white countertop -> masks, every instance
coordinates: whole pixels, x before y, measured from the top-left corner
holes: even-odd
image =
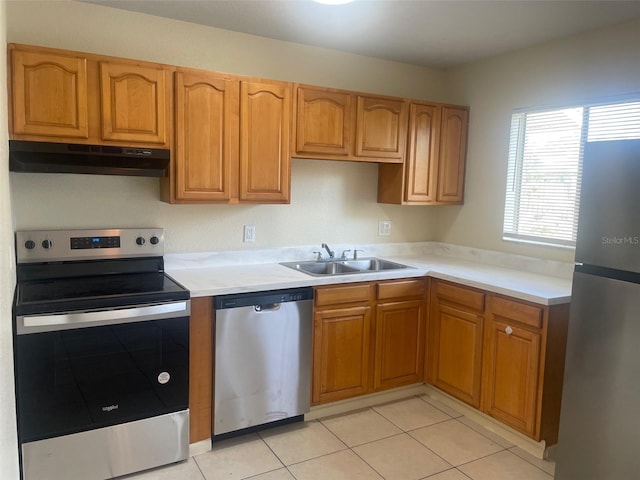
[[[425,276],[442,279],[544,305],[562,304],[570,302],[571,280],[567,275],[568,267],[560,264],[561,276],[533,272],[522,269],[522,257],[514,257],[513,267],[475,261],[467,258],[461,259],[459,253],[455,256],[441,254],[443,248],[435,248],[431,245],[421,244],[430,247],[420,249],[412,248],[402,253],[393,252],[389,255],[374,253],[370,255],[408,265],[414,268],[398,270],[319,277],[311,276],[284,266],[277,262],[302,260],[298,257],[280,258],[272,263],[252,263],[253,257],[249,254],[243,254],[248,263],[221,261],[211,261],[212,254],[200,255],[200,262],[197,254],[176,255],[166,263],[166,272],[190,291],[192,297],[211,296],[288,288]],[[488,255],[477,255],[480,251],[474,250],[472,257],[490,258]],[[553,273],[559,273],[556,267]],[[444,251],[450,252],[448,247]]]

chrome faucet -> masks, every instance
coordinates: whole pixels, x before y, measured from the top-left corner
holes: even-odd
[[[335,252],[331,250],[330,250],[329,246],[325,243],[322,243],[321,247],[325,249],[329,255],[329,258],[332,259],[334,258]]]

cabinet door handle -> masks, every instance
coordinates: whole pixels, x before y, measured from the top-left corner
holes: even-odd
[[[505,333],[509,336],[513,333],[513,329],[509,326],[508,325],[505,329]]]

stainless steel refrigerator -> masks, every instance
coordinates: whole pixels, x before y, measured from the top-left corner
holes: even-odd
[[[558,445],[556,453],[556,467],[555,480],[630,480],[640,478],[640,140],[589,142],[585,148],[576,252],[576,265],[573,280],[570,319]]]

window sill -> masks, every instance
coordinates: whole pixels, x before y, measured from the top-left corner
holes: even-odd
[[[575,245],[564,245],[538,240],[522,239],[502,236],[502,241],[531,245],[547,247],[556,248],[566,250],[570,250],[575,251]]]

